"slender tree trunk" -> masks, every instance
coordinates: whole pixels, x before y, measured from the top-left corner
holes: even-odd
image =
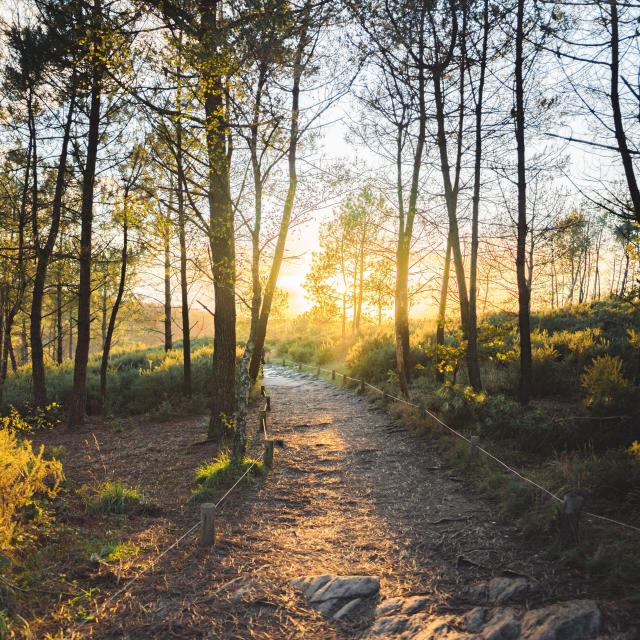
[[[450,236],[448,236],[447,241],[444,267],[439,304],[436,331],[436,345],[441,348],[445,342],[445,324],[447,301],[449,288],[451,257],[451,245]],[[445,379],[444,373],[438,365],[436,368],[436,379],[440,384],[444,383]]]
[[[103,350],[105,345],[107,326],[108,304],[108,290],[107,286],[108,272],[108,264],[107,264],[103,275],[103,279],[101,295],[101,343]]]
[[[121,305],[125,289],[128,260],[128,231],[127,192],[124,196],[123,231],[123,242],[121,254],[121,264],[120,275],[116,297],[110,314],[104,343],[100,369],[100,390],[101,404],[103,411],[105,406],[107,397],[107,376],[110,352],[114,332],[118,313]]]
[[[171,350],[173,346],[172,329],[172,310],[171,287],[171,266],[170,243],[170,235],[168,229],[165,229],[164,239],[163,237],[164,245],[164,348],[165,352]]]
[[[63,361],[63,338],[64,334],[63,327],[63,320],[62,309],[63,305],[62,286],[59,274],[58,275],[58,279],[56,285],[56,361],[59,366]]]
[[[87,142],[87,151],[83,176],[81,211],[80,257],[77,322],[77,332],[72,395],[69,413],[69,426],[73,427],[83,422],[86,414],[88,361],[90,345],[91,319],[91,284],[93,205],[99,136],[102,74],[101,63],[96,55],[93,61],[93,73],[90,97],[89,126]],[[102,9],[100,0],[95,0],[93,7],[93,19],[95,26],[99,23]]]
[[[477,302],[477,272],[479,240],[479,208],[481,184],[483,98],[487,57],[489,22],[489,0],[484,0],[483,7],[483,35],[477,98],[475,108],[475,144],[474,177],[472,216],[472,227],[469,290],[469,318],[467,358],[470,381],[475,381],[478,386],[475,391],[481,390],[481,378],[478,351]]]
[[[409,334],[409,266],[411,242],[416,211],[421,167],[426,136],[427,109],[425,96],[426,84],[424,59],[426,46],[424,39],[426,12],[426,6],[423,6],[421,13],[417,56],[418,62],[418,128],[414,151],[411,182],[408,205],[405,216],[402,205],[400,209],[400,215],[396,253],[395,323],[396,343],[396,364],[400,389],[403,396],[409,397],[408,385],[410,381],[412,368]],[[398,141],[397,162],[398,192],[401,199],[401,169],[402,157],[399,139]]]
[[[250,379],[256,381],[260,370],[261,356],[264,346],[270,313],[282,263],[298,185],[297,170],[297,151],[299,139],[299,114],[300,88],[303,69],[303,57],[307,42],[306,27],[301,34],[299,39],[293,66],[293,80],[291,92],[291,103],[288,162],[289,183],[272,263],[264,292],[249,368]]]
[[[635,174],[632,157],[629,149],[621,111],[619,89],[619,28],[618,5],[617,0],[609,0],[611,24],[611,51],[610,74],[610,98],[612,107],[615,135],[626,178],[630,196],[634,210],[633,214],[637,222],[640,222],[640,191]]]
[[[517,148],[518,208],[516,269],[518,292],[518,323],[520,339],[520,375],[519,394],[520,402],[524,405],[528,404],[531,394],[532,372],[531,338],[530,333],[530,290],[527,283],[526,272],[526,245],[528,229],[527,214],[525,136],[524,86],[523,67],[524,19],[525,0],[518,0],[517,7],[517,12],[515,72],[515,98],[516,102],[515,117],[516,121],[515,132]]]
[[[178,213],[177,218],[180,259],[180,282],[181,304],[182,333],[183,367],[183,392],[187,397],[191,397],[192,391],[191,351],[190,336],[190,318],[188,294],[188,284],[186,234],[187,219],[185,207],[185,196],[186,180],[184,170],[182,115],[182,72],[180,62],[177,67],[176,110],[178,114],[176,121],[176,145],[177,199]],[[182,35],[180,34],[179,42],[182,47]]]
[[[69,359],[73,358],[74,349],[74,345],[73,338],[74,334],[73,323],[74,323],[73,316],[73,307],[70,303],[69,307],[68,328],[68,355]]]
[[[75,107],[75,77],[72,83],[72,90],[64,129],[61,149],[58,163],[55,188],[51,212],[51,223],[47,239],[44,246],[40,247],[39,243],[36,244],[36,270],[34,278],[30,318],[30,329],[33,401],[35,407],[46,406],[47,400],[42,338],[42,308],[47,271],[50,260],[59,231],[62,208],[62,201],[65,189],[65,178],[69,143]]]
[[[18,366],[16,358],[12,340],[10,340],[9,343],[9,356],[12,372],[15,374],[17,371]]]

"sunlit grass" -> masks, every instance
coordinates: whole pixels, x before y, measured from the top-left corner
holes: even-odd
[[[264,474],[263,462],[245,456],[241,462],[234,462],[228,452],[223,451],[210,463],[200,466],[195,473],[195,478],[197,485],[193,492],[192,499],[198,501],[210,498],[215,495],[223,487],[230,486],[242,476],[252,464],[254,465],[250,472],[243,478],[243,482],[249,481],[252,476],[258,476]]]

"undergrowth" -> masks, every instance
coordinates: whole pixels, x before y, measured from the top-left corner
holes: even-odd
[[[243,478],[242,482],[249,482],[252,477],[263,475],[265,470],[262,462],[245,456],[241,462],[233,461],[228,452],[222,451],[213,461],[198,468],[195,473],[196,486],[191,497],[195,501],[201,501],[216,496],[220,490],[231,486],[253,465],[250,472]]]

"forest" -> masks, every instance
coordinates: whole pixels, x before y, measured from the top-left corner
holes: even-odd
[[[292,638],[629,639],[640,633],[640,185],[640,2],[621,0],[0,0],[0,638]],[[334,579],[378,576],[377,592],[324,610],[310,592],[300,605],[300,584],[329,571]],[[216,501],[216,546],[205,552],[192,540],[201,508]],[[493,580],[527,580],[527,597],[491,601]],[[406,602],[387,614],[378,590],[389,598],[429,597],[429,607],[413,615]],[[484,606],[483,624],[470,622],[474,604]]]

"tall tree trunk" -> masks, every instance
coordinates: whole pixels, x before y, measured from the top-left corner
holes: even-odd
[[[59,156],[54,194],[51,211],[51,222],[48,235],[44,245],[36,244],[36,271],[34,276],[30,318],[30,332],[33,400],[35,408],[47,405],[47,400],[42,335],[42,307],[48,267],[59,231],[61,218],[69,143],[76,101],[75,74],[74,70],[69,106],[64,128],[61,149]]]
[[[107,374],[109,361],[110,351],[118,313],[121,305],[125,289],[128,260],[128,229],[127,194],[125,191],[123,210],[123,242],[121,254],[121,266],[117,294],[110,314],[104,343],[100,369],[100,390],[101,404],[103,411],[105,406],[107,397]]]
[[[440,296],[437,320],[436,333],[436,344],[438,348],[444,346],[445,340],[445,325],[447,301],[448,296],[450,275],[451,255],[451,245],[450,236],[448,236],[447,241],[444,268]],[[440,368],[437,362],[436,375],[436,379],[441,385],[445,380],[444,372]]]
[[[610,73],[610,98],[612,107],[615,135],[634,211],[633,215],[638,223],[640,221],[640,191],[635,174],[632,157],[629,149],[621,111],[619,89],[619,27],[618,4],[617,0],[609,0],[611,25],[611,50]]]
[[[188,284],[186,234],[186,216],[183,187],[184,173],[182,162],[182,141],[181,122],[177,130],[177,152],[178,186],[177,193],[178,215],[178,232],[180,256],[180,281],[181,303],[182,333],[183,367],[183,391],[186,397],[191,397],[192,391],[191,353],[190,334],[190,318],[188,294]]]
[[[226,130],[227,126],[224,101],[225,93],[225,82],[216,60],[219,32],[217,20],[218,0],[202,0],[201,5],[201,25],[200,42],[203,52],[210,53],[210,58],[203,63],[201,84],[204,100],[206,140],[208,163],[208,199],[210,215],[209,228],[209,241],[211,250],[215,308],[214,331],[212,410],[208,431],[208,439],[221,439],[226,432],[226,422],[234,417],[236,401],[235,384],[236,354],[235,258],[234,217],[230,193]]]
[[[173,346],[172,329],[172,311],[171,288],[171,266],[170,243],[170,235],[167,227],[163,238],[164,244],[164,335],[164,348],[165,352],[171,350]]]
[[[73,312],[73,307],[70,303],[69,307],[68,328],[68,355],[69,359],[73,359],[74,347],[74,343],[73,338],[74,334],[73,323],[74,325]]]
[[[63,339],[64,335],[63,326],[63,318],[62,314],[63,306],[62,285],[59,273],[56,285],[56,361],[59,366],[63,361]]]
[[[477,97],[475,108],[475,148],[473,202],[472,207],[472,226],[469,292],[469,318],[467,358],[470,381],[475,380],[478,385],[477,391],[481,386],[481,380],[478,351],[477,302],[477,282],[479,235],[479,208],[481,183],[483,97],[487,57],[489,22],[489,0],[484,0],[483,7],[483,34]]]
[[[418,117],[418,128],[413,157],[411,182],[408,205],[405,213],[401,204],[399,214],[399,224],[396,254],[395,319],[396,349],[396,364],[400,389],[403,396],[409,397],[408,385],[410,381],[412,364],[411,359],[409,333],[409,263],[414,221],[416,212],[421,167],[426,137],[427,110],[425,93],[426,89],[425,66],[424,60],[426,47],[424,39],[426,14],[426,2],[421,8],[418,49],[416,56],[418,61]],[[401,177],[402,156],[399,137],[396,157],[399,200],[402,198]]]
[[[183,369],[183,392],[185,396],[192,397],[192,378],[190,332],[190,314],[189,309],[186,235],[187,219],[185,204],[186,179],[184,169],[182,114],[182,72],[180,58],[176,70],[177,85],[176,92],[176,110],[178,114],[176,118],[176,162],[177,184],[177,222],[180,257],[180,285],[182,333]],[[182,54],[182,34],[180,34],[178,56]]]
[[[525,0],[518,0],[517,9],[515,72],[515,97],[516,101],[515,118],[515,133],[517,148],[518,214],[517,225],[517,241],[516,268],[518,292],[518,322],[520,341],[520,373],[519,396],[521,404],[525,405],[530,401],[532,377],[532,365],[530,323],[530,291],[526,276],[526,245],[528,229],[527,214],[525,139],[524,83],[523,72],[524,14]]]
[[[83,176],[81,208],[80,216],[81,221],[77,325],[76,348],[74,365],[73,388],[69,413],[69,424],[71,428],[83,422],[86,414],[87,394],[87,376],[91,326],[91,288],[93,204],[99,136],[102,83],[102,65],[96,53],[92,61],[93,67],[90,97],[89,123],[86,158]],[[94,0],[92,20],[98,29],[102,10],[101,0]]]
[[[294,205],[298,182],[297,173],[297,151],[299,139],[299,113],[300,87],[303,70],[303,57],[307,41],[306,27],[302,32],[299,39],[293,66],[293,80],[291,92],[292,101],[291,106],[288,157],[288,165],[289,183],[272,263],[263,296],[249,368],[249,373],[251,380],[256,381],[260,370],[261,357],[265,342],[269,318],[279,275],[284,256],[289,228]]]

